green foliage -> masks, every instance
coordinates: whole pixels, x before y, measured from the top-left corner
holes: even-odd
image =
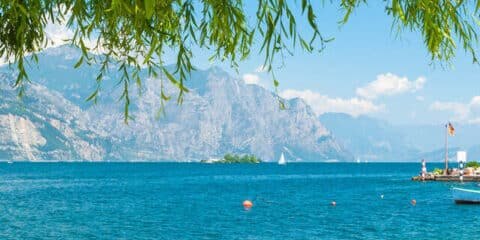
[[[471,161],[467,162],[465,166],[468,167],[470,167],[475,168],[475,169],[480,167],[480,163],[476,161]]]
[[[290,1],[280,0],[259,0],[255,16],[247,16],[244,1],[237,0],[94,0],[2,0],[0,6],[0,56],[15,60],[18,74],[15,84],[20,97],[24,94],[28,75],[25,69],[24,56],[29,55],[34,62],[38,61],[36,53],[48,45],[44,30],[48,23],[66,22],[67,26],[74,31],[74,36],[66,42],[82,49],[82,55],[74,67],[79,67],[84,64],[98,63],[102,66],[99,71],[96,80],[97,88],[87,99],[96,103],[103,78],[111,63],[116,63],[122,75],[118,81],[124,89],[120,97],[124,104],[125,122],[129,120],[130,93],[129,86],[134,83],[140,90],[142,81],[139,76],[140,68],[147,67],[150,77],[159,77],[163,87],[164,79],[173,83],[179,90],[176,102],[181,103],[187,90],[184,83],[193,69],[191,61],[193,54],[192,49],[200,48],[211,51],[211,60],[229,61],[235,69],[239,62],[251,56],[254,40],[260,43],[259,54],[263,56],[265,69],[270,72],[275,80],[272,66],[277,55],[284,57],[298,47],[308,52],[321,51],[331,39],[323,37],[316,21],[316,15],[320,13],[321,8],[313,6],[309,0]],[[397,31],[405,29],[421,33],[432,60],[449,61],[454,55],[458,44],[477,61],[475,49],[477,40],[478,24],[477,16],[480,8],[480,0],[475,5],[468,1],[448,0],[384,0],[386,14],[392,16]],[[338,4],[344,15],[339,24],[345,24],[356,8],[368,1],[365,0],[342,0],[323,3]],[[176,52],[176,67],[171,72],[164,67],[164,55],[166,51]],[[297,31],[297,25],[302,19],[310,28],[306,30],[308,37]],[[162,107],[170,97],[165,94],[162,87],[160,102]],[[103,52],[101,57],[90,54],[91,51]],[[274,86],[278,87],[278,81],[274,80]],[[90,48],[88,42],[94,42]],[[285,107],[282,101],[279,107]]]
[[[442,175],[444,170],[439,168],[435,168],[433,171],[433,174],[436,175]]]
[[[218,163],[260,163],[261,161],[262,160],[253,155],[240,155],[230,154],[226,154],[222,160],[218,161]]]

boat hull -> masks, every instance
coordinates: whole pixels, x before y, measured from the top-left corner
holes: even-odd
[[[467,189],[459,188],[453,188],[452,191],[453,198],[456,204],[480,204],[480,191],[478,190]]]

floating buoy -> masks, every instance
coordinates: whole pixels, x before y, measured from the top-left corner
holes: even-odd
[[[244,203],[242,204],[245,209],[249,209],[254,206],[253,205],[253,204],[250,200],[246,200],[242,202]]]
[[[336,206],[336,202],[334,201],[332,201],[331,204],[331,206]]]
[[[385,198],[384,197],[383,193],[381,196],[380,194],[381,199]]]
[[[411,203],[414,207],[416,205],[416,201],[417,200],[413,199],[412,198]]]

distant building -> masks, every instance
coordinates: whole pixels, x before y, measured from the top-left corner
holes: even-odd
[[[214,163],[222,160],[219,158],[210,158],[206,160],[203,160],[200,162],[205,163]]]

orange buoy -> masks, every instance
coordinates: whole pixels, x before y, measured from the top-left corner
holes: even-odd
[[[331,204],[331,206],[336,206],[336,202],[334,201],[332,201]]]
[[[253,207],[253,203],[249,200],[244,200],[242,204],[245,209],[251,209],[249,208]]]
[[[413,199],[412,198],[411,203],[414,207],[416,205],[416,201],[417,200]]]

